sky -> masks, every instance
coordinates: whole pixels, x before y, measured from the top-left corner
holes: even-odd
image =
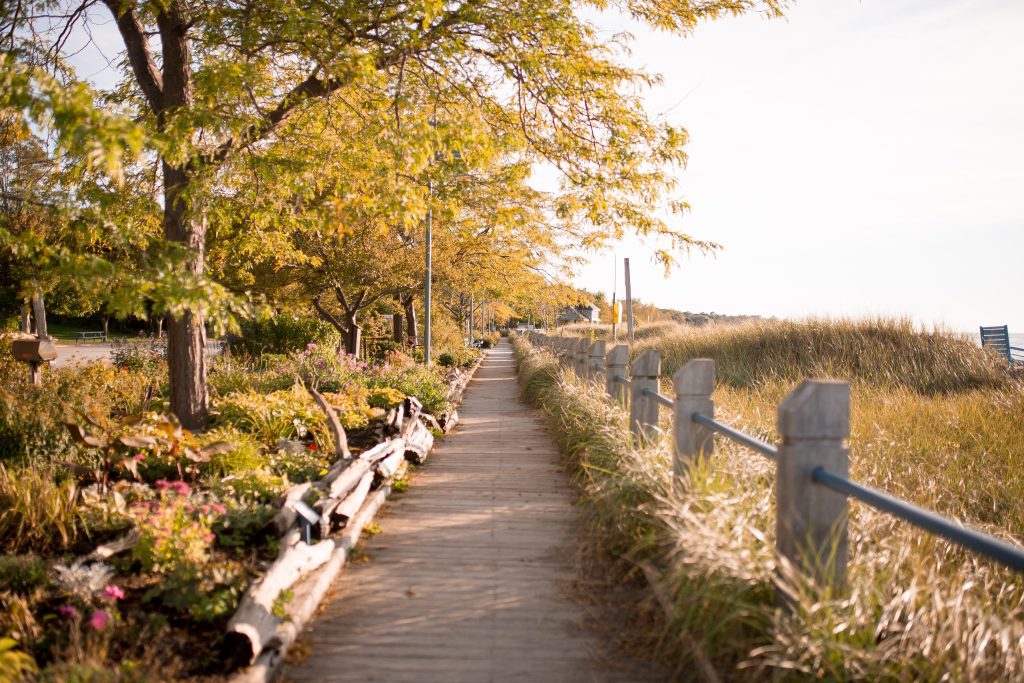
[[[628,239],[610,252],[593,256],[575,280],[580,287],[612,293],[614,259],[619,259],[618,295],[623,293],[621,258],[630,257],[634,298],[681,310],[784,317],[905,315],[920,323],[976,332],[979,325],[1009,324],[1011,332],[1024,332],[1024,45],[1024,3],[1019,0],[799,0],[781,21],[746,15],[702,25],[688,38],[656,33],[606,17],[601,20],[605,30],[628,30],[635,35],[630,62],[662,75],[664,83],[645,95],[649,111],[689,130],[689,163],[679,177],[681,193],[693,207],[677,226],[693,236],[724,245],[716,255],[688,255],[667,279],[640,242]]]

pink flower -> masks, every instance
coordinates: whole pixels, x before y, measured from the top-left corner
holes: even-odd
[[[191,493],[191,488],[187,483],[180,481],[169,482],[165,480],[157,480],[153,485],[159,490],[167,490],[175,494],[185,497],[189,496]]]
[[[78,609],[72,605],[61,605],[57,610],[60,615],[68,619],[77,619],[79,615]]]
[[[88,625],[95,630],[98,631],[104,630],[109,624],[111,620],[110,614],[103,610],[94,610],[88,622]]]
[[[308,343],[306,348],[307,352],[311,352],[317,348],[317,345],[314,343]]]
[[[225,515],[227,511],[225,506],[219,503],[212,503],[210,506],[212,510],[216,512],[221,515]]]
[[[142,461],[146,458],[146,454],[139,452],[141,453],[137,453],[133,456],[134,460],[138,461]]]
[[[113,601],[124,599],[125,593],[123,589],[116,585],[111,584],[105,587],[103,591],[103,596],[107,599]]]

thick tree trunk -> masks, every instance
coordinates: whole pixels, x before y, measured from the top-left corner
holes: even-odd
[[[186,429],[203,429],[208,421],[208,398],[206,382],[207,377],[205,353],[206,335],[203,310],[188,309],[179,315],[168,316],[167,335],[167,354],[170,376],[170,408]],[[164,231],[166,239],[184,246],[189,257],[186,266],[193,275],[202,275],[204,270],[206,225],[179,195],[186,188],[189,178],[185,169],[172,167],[164,161],[163,168],[165,194],[164,217]]]
[[[21,310],[21,332],[27,334],[31,334],[32,330],[32,325],[30,309],[27,302],[23,302]]]
[[[404,340],[403,317],[401,313],[395,312],[392,319],[393,325],[393,341],[397,344],[401,345],[404,344]]]
[[[109,339],[109,316],[104,315],[101,319],[102,321],[102,328],[104,340]]]
[[[346,349],[349,354],[358,358],[360,354],[361,328],[357,325],[356,312],[346,313],[345,320],[347,328],[346,339]]]

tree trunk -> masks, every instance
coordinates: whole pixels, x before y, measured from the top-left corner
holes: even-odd
[[[358,313],[354,312],[346,312],[345,319],[347,329],[345,337],[346,339],[346,352],[358,358],[360,353],[361,328],[358,327],[356,319]]]
[[[403,315],[397,312],[393,314],[393,340],[396,344],[403,345],[404,343]]]
[[[408,332],[408,338],[412,346],[415,347],[417,343],[417,322],[414,304],[414,296],[410,294],[403,298],[402,302],[405,310],[405,318],[407,322]]]
[[[21,314],[21,332],[27,334],[31,334],[32,330],[32,325],[30,309],[27,301],[22,303]]]
[[[109,337],[109,316],[104,315],[101,319],[102,321],[102,328],[104,340],[107,340]]]
[[[167,317],[167,353],[170,375],[170,408],[185,428],[192,430],[204,428],[208,421],[207,375],[205,354],[206,336],[203,310],[187,309],[179,315]],[[186,187],[189,179],[186,171],[163,162],[165,204],[164,209],[164,233],[167,240],[184,245],[188,257],[186,265],[193,275],[202,275],[204,271],[206,223],[194,215],[194,211],[179,195]]]

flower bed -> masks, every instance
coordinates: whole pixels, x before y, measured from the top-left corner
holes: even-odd
[[[0,386],[0,430],[16,436],[0,452],[0,673],[51,680],[137,680],[156,662],[163,678],[217,676],[232,668],[225,650],[229,622],[292,548],[305,549],[294,517],[281,512],[285,497],[324,510],[353,500],[335,484],[346,463],[355,462],[383,438],[399,437],[400,413],[411,410],[406,396],[417,396],[426,411],[445,412],[449,393],[443,369],[426,369],[397,353],[374,365],[332,355],[312,345],[301,353],[248,360],[226,357],[214,360],[210,375],[213,394],[210,430],[192,435],[163,411],[166,401],[161,357],[120,368],[97,364],[46,371],[43,388],[26,386],[15,365]],[[384,487],[406,452],[366,464],[367,475],[359,478],[362,499],[373,499],[371,487]],[[346,509],[348,516],[328,512],[310,540],[343,531],[356,511]],[[278,620],[288,612],[293,593],[285,588],[272,597],[268,609]],[[339,421],[340,447],[327,410],[317,404],[308,388],[315,389]],[[338,463],[338,453],[350,448],[356,460]]]

